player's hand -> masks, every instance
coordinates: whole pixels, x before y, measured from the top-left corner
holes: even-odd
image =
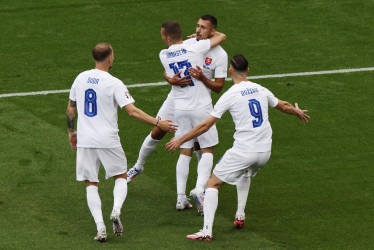
[[[182,142],[181,138],[179,137],[176,137],[172,138],[167,144],[166,142],[165,148],[170,152],[175,152],[176,150],[177,149],[181,146]]]
[[[177,132],[176,131],[178,127],[178,125],[177,124],[173,124],[173,121],[171,120],[160,120],[157,125],[160,129],[171,133]]]
[[[69,142],[71,146],[74,150],[77,150],[77,132],[75,131],[71,133],[69,133]]]
[[[183,77],[180,77],[180,75],[182,71],[180,71],[171,78],[169,78],[169,84],[173,85],[182,86],[186,86],[190,84],[191,83],[191,79],[185,79],[189,77],[188,75]]]
[[[204,76],[202,70],[199,66],[196,66],[196,68],[191,67],[189,68],[189,72],[190,76],[194,77],[195,79],[202,80],[202,79]]]
[[[309,111],[307,110],[301,110],[298,105],[298,103],[295,103],[295,108],[297,109],[298,113],[298,115],[297,115],[299,119],[300,119],[303,124],[304,124],[308,123],[308,119],[310,119],[310,116],[309,116],[305,113]]]
[[[197,37],[196,33],[189,35],[186,37],[191,38],[196,38]]]

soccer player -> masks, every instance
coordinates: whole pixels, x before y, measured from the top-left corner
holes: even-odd
[[[195,78],[204,83],[206,87],[215,92],[218,93],[222,90],[227,73],[227,54],[220,45],[218,45],[208,51],[203,58],[203,70],[198,66],[197,68],[193,68],[195,65],[189,69],[190,74],[193,74]],[[128,183],[145,169],[143,166],[148,157],[156,148],[160,140],[164,137],[165,133],[158,128],[154,128],[144,141],[140,150],[138,159],[135,165],[128,172]],[[196,27],[196,33],[192,36],[193,38],[184,41],[185,44],[190,44],[195,43],[200,40],[210,38],[215,34],[217,26],[217,19],[210,15],[203,15],[198,21]],[[208,165],[204,168],[200,168],[199,178],[196,185],[203,189],[210,175],[210,173],[213,163],[209,164],[209,161],[213,161],[213,154],[209,152],[205,152],[204,159],[208,159]],[[169,118],[174,119],[174,101],[171,92],[160,109],[157,115],[159,119]],[[171,85],[182,86],[186,86],[191,83],[191,79],[188,74],[182,77],[181,76],[182,71],[179,71],[172,77],[167,76],[165,71],[164,77]],[[189,168],[185,168],[178,172],[182,183],[187,183]],[[189,203],[185,203],[177,202],[177,209],[182,210],[191,206]],[[196,150],[200,146],[195,142],[195,150],[196,156],[200,161],[201,155],[200,150]],[[216,79],[212,80],[213,74]],[[193,195],[196,189],[192,190]]]
[[[127,182],[126,178],[127,162],[125,154],[121,146],[118,130],[118,123],[117,106],[125,109],[131,117],[169,132],[175,132],[177,125],[173,124],[171,120],[159,120],[152,117],[135,107],[133,99],[123,82],[108,73],[114,61],[114,53],[112,47],[109,43],[99,43],[93,48],[92,52],[96,65],[94,69],[82,72],[76,78],[71,88],[67,112],[67,123],[70,146],[77,151],[76,177],[78,181],[85,181],[88,206],[95,221],[98,231],[94,240],[104,242],[107,238],[106,228],[103,220],[100,197],[98,193],[98,175],[100,163],[105,167],[106,178],[113,177],[115,181],[113,193],[114,203],[110,218],[113,224],[113,230],[116,235],[122,235],[123,228],[120,218],[121,209],[127,194]],[[77,132],[74,128],[75,114],[76,108],[78,113]]]
[[[189,75],[189,69],[192,65],[196,65],[202,68],[204,55],[211,49],[226,39],[225,35],[216,31],[211,38],[190,44],[184,44],[182,40],[182,33],[178,22],[166,22],[162,25],[161,32],[161,36],[168,48],[160,51],[160,59],[169,78],[181,70],[184,77]],[[175,121],[180,125],[176,133],[177,136],[181,136],[203,120],[213,108],[209,89],[200,81],[192,76],[189,86],[184,87],[172,85],[171,95],[174,101],[175,115]],[[176,208],[182,210],[189,204],[185,195],[186,185],[190,160],[192,155],[193,141],[189,141],[184,143],[181,147],[180,154],[176,167],[177,185],[177,203]],[[214,125],[208,132],[197,138],[203,152],[202,157],[199,163],[203,165],[213,164],[213,157],[209,157],[204,158],[204,152],[208,152],[213,156],[214,147],[218,142],[218,134]]]
[[[245,57],[239,54],[233,57],[230,64],[229,73],[231,75],[234,85],[220,97],[211,113],[203,122],[199,124],[190,131],[181,137],[175,137],[165,145],[169,151],[174,151],[184,143],[208,131],[225,112],[229,110],[233,119],[236,131],[234,135],[235,140],[232,148],[228,150],[217,164],[207,184],[204,206],[204,224],[203,229],[196,233],[187,236],[187,238],[197,240],[212,241],[212,228],[215,214],[218,204],[218,190],[225,183],[235,185],[240,177],[247,172],[252,177],[268,162],[271,153],[272,137],[272,131],[268,117],[268,107],[271,106],[287,114],[295,115],[305,124],[310,117],[306,114],[307,110],[303,110],[299,109],[298,105],[293,106],[289,103],[278,99],[267,89],[258,84],[248,81],[246,77],[249,71],[248,63]]]

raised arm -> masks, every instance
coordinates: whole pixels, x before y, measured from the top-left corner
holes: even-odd
[[[212,37],[210,39],[209,37],[211,44],[211,48],[215,47],[216,46],[226,40],[226,35],[220,32],[216,31]]]
[[[191,130],[187,133],[181,137],[175,137],[170,140],[165,146],[166,148],[169,152],[173,152],[177,149],[185,142],[197,137],[202,134],[209,130],[216,122],[219,119],[211,115],[209,115],[206,119],[206,120],[197,125]]]
[[[66,113],[67,115],[67,125],[69,138],[69,142],[72,148],[76,150],[77,148],[77,136],[76,132],[74,128],[75,122],[75,118],[76,102],[69,99],[69,101]]]
[[[178,125],[174,124],[173,124],[171,120],[159,120],[155,118],[150,116],[146,113],[140,109],[135,106],[135,105],[131,103],[123,107],[127,112],[130,116],[144,123],[159,127],[161,129],[165,131],[173,133],[177,130]]]
[[[310,118],[306,113],[309,110],[302,110],[299,108],[297,103],[295,103],[295,108],[293,105],[286,101],[279,100],[277,105],[274,107],[284,113],[290,114],[291,115],[295,115],[300,119],[303,124],[307,123]]]

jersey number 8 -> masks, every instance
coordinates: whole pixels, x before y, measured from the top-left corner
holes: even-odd
[[[92,89],[87,89],[85,92],[85,98],[84,113],[89,117],[93,117],[97,115],[97,104],[96,100],[97,96],[95,91]]]

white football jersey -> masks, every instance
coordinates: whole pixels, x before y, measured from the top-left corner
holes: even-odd
[[[167,49],[162,50],[159,55],[161,61],[165,69],[166,73],[169,77],[173,77],[178,72],[182,70],[181,77],[189,75],[188,68],[198,66],[203,69],[203,64],[204,54],[210,50],[210,40],[202,40],[192,44],[176,44],[172,45]],[[184,87],[180,86],[172,86],[172,91],[171,91],[175,104],[175,109],[182,110],[196,110],[204,108],[211,105],[212,102],[209,90],[201,81],[192,77],[192,81],[189,86]]]
[[[233,148],[246,152],[266,152],[271,151],[272,137],[272,131],[268,115],[268,106],[275,107],[278,103],[278,99],[266,88],[258,84],[248,81],[242,81],[241,83],[235,84],[226,92],[220,97],[211,113],[212,116],[219,118],[229,109],[234,122],[236,131],[234,134],[234,143]]]
[[[203,74],[209,79],[213,79],[213,75],[216,78],[227,78],[228,58],[226,51],[219,45],[218,45],[213,48],[210,49],[204,56],[204,62],[202,70],[203,70]],[[192,44],[197,42],[196,38],[190,38],[192,39],[185,40],[184,43],[187,44]]]
[[[134,102],[134,100],[126,87],[121,80],[114,77],[107,72],[96,69],[92,69],[79,74],[72,85],[69,98],[76,102],[78,115],[77,128],[77,147],[94,148],[113,148],[121,146],[120,139],[118,133],[118,113],[117,115],[118,106],[122,108],[127,105]]]

